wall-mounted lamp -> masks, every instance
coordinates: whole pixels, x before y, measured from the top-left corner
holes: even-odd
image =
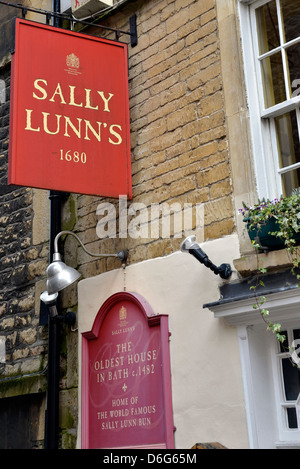
[[[182,242],[180,248],[181,252],[185,253],[189,253],[193,255],[198,261],[213,271],[216,275],[220,275],[221,279],[227,279],[231,276],[232,272],[231,266],[228,264],[222,264],[218,267],[212,263],[205,252],[201,249],[199,245],[196,241],[196,236],[189,236]]]
[[[59,334],[60,323],[71,325],[75,324],[76,316],[74,312],[70,311],[63,315],[59,315],[57,309],[58,292],[70,285],[80,278],[80,274],[75,269],[68,266],[62,261],[58,248],[58,240],[63,235],[71,235],[75,237],[86,253],[97,258],[106,257],[117,257],[125,265],[128,255],[127,249],[116,254],[110,254],[92,253],[86,249],[79,237],[74,233],[70,231],[60,231],[55,237],[53,243],[53,259],[47,270],[47,290],[43,292],[40,296],[41,301],[45,304],[48,310],[48,379],[47,402],[45,414],[45,449],[57,449],[59,437],[59,390],[60,368]]]
[[[62,290],[73,283],[80,278],[81,275],[78,271],[62,262],[60,253],[58,251],[58,239],[63,235],[71,235],[75,237],[82,247],[86,253],[91,256],[99,258],[106,257],[117,257],[122,263],[126,262],[128,255],[128,251],[126,250],[121,251],[116,254],[109,254],[93,253],[87,250],[78,236],[74,233],[70,231],[62,231],[57,234],[54,240],[54,248],[53,259],[52,263],[48,266],[47,271],[47,291],[50,296]]]

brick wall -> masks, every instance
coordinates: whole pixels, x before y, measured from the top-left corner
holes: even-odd
[[[149,208],[151,204],[173,203],[204,204],[204,239],[215,238],[232,233],[234,226],[231,196],[231,181],[221,73],[221,65],[215,4],[214,0],[197,1],[191,0],[155,0],[143,2],[130,2],[120,11],[109,17],[101,18],[100,23],[125,30],[129,30],[129,16],[137,14],[138,44],[135,48],[129,45],[129,76],[133,193],[133,200],[127,203],[142,203]],[[117,233],[116,239],[98,239],[95,228],[100,219],[96,214],[97,206],[102,202],[100,198],[79,196],[76,200],[77,211],[75,228],[85,243],[90,243],[90,250],[109,252],[127,247],[130,251],[130,263],[175,252],[179,248],[182,237],[157,238],[143,237],[120,239]],[[79,250],[77,255],[82,273],[87,276],[119,266],[115,260],[92,261]],[[128,42],[127,36],[121,36],[121,41]],[[99,30],[94,29],[91,34],[99,34]],[[115,206],[118,211],[118,203],[110,200]],[[128,224],[132,218],[128,217]]]

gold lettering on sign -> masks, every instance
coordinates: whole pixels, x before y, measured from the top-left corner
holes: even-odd
[[[31,115],[33,111],[34,110],[30,110],[26,109],[26,125],[25,130],[28,130],[38,132],[40,131],[40,127],[36,128],[33,128],[32,125]]]
[[[107,141],[112,145],[120,145],[123,141],[122,135],[123,131],[122,126],[117,123],[109,123],[102,120],[90,120],[79,117],[74,117],[72,112],[70,117],[63,112],[59,114],[41,111],[41,112],[31,109],[25,109],[25,130],[33,132],[44,132],[49,135],[56,135],[61,134],[67,138],[76,136],[78,139],[91,140],[95,140],[98,142]],[[33,87],[32,96],[35,100],[47,102],[68,108],[68,107],[85,109],[93,112],[93,118],[96,110],[100,115],[111,112],[111,104],[116,96],[112,93],[101,90],[94,90],[87,88],[80,89],[76,86],[72,85],[64,85],[57,83],[55,87],[49,88],[47,80],[38,77],[33,83]],[[70,61],[75,60],[71,53]]]
[[[40,96],[33,92],[33,96],[35,99],[42,100],[47,98],[47,93],[45,89],[39,85],[39,82],[41,82],[47,85],[47,81],[42,79],[38,79],[34,81],[34,88],[39,91],[41,92],[41,94]]]
[[[56,95],[57,96],[59,96],[62,104],[66,104],[66,102],[62,93],[61,87],[62,86],[58,83],[56,88],[54,92],[52,97],[48,100],[51,102],[55,102]],[[70,99],[71,101],[71,97],[70,95]],[[44,99],[46,99],[45,97]],[[71,96],[71,93],[70,94]]]
[[[108,105],[108,104],[110,100],[114,95],[111,93],[110,92],[108,98],[106,98],[103,92],[104,91],[97,91],[98,95],[99,94],[102,99],[104,103],[104,111],[110,112]]]
[[[85,89],[86,95],[86,106],[84,106],[88,109],[98,110],[98,105],[94,107],[91,103],[91,99],[90,95],[92,90],[90,89]]]
[[[42,112],[43,116],[43,126],[44,130],[47,134],[54,135],[58,134],[60,129],[60,119],[62,116],[56,114],[56,130],[52,131],[51,132],[48,128],[48,116],[51,114],[44,112]]]
[[[109,104],[110,100],[114,97],[114,94],[109,92],[105,95],[105,92],[96,90],[94,93],[91,89],[84,88],[83,93],[77,86],[69,85],[63,90],[61,84],[57,82],[56,88],[52,92],[51,96],[48,100],[51,102],[59,102],[63,104],[80,107],[83,107],[87,109],[97,110],[101,110],[104,112],[110,112]],[[33,84],[34,89],[38,91],[37,94],[34,90],[32,94],[33,98],[40,100],[47,100],[48,96],[48,90],[47,92],[48,82],[43,79],[36,79]],[[91,106],[91,94],[94,94],[94,100],[98,102],[96,106]],[[84,94],[84,102],[77,102],[78,96]],[[101,99],[97,99],[97,94]],[[99,103],[101,104],[101,107],[99,109]]]

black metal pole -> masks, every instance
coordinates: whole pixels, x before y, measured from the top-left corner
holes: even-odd
[[[48,377],[47,404],[45,418],[45,449],[58,449],[59,433],[59,388],[60,356],[59,351],[60,323],[56,318],[49,314],[48,317]],[[50,250],[49,261],[52,262],[54,249],[54,241],[55,237],[61,230],[61,212],[62,194],[55,191],[50,191],[49,200],[50,198]]]
[[[59,433],[59,355],[59,322],[49,315],[48,328],[48,378],[47,401],[47,405],[45,417],[45,449],[58,449]]]
[[[50,313],[48,316],[48,377],[47,404],[45,418],[45,449],[57,449],[59,438],[59,380],[60,360],[59,347],[60,323]],[[55,237],[61,230],[61,193],[51,190],[49,195],[50,203],[50,232],[49,261],[52,262],[54,249],[54,241]],[[60,13],[60,0],[53,0],[53,13]],[[59,19],[54,16],[54,26],[58,26]]]
[[[48,376],[47,405],[45,419],[45,449],[57,449],[59,440],[59,385],[60,363],[60,350],[59,346],[60,328],[60,321],[49,313],[48,318]],[[65,194],[57,191],[51,190],[49,195],[50,203],[50,234],[49,261],[52,262],[54,249],[54,240],[56,236],[61,230],[61,210],[62,200]],[[60,0],[53,0],[53,13],[60,13]],[[61,22],[59,18],[54,15],[54,26],[59,27]]]

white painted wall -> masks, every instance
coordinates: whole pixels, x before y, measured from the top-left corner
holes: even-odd
[[[122,268],[79,282],[78,289],[79,310],[78,315],[79,334],[91,330],[96,314],[103,303],[111,294],[124,290],[124,277],[127,291],[140,293],[151,306],[156,314],[169,314],[169,329],[171,333],[170,347],[174,422],[176,428],[175,437],[176,448],[188,449],[198,442],[218,442],[229,448],[248,448],[248,440],[238,340],[236,327],[227,325],[223,319],[215,319],[209,309],[203,309],[202,304],[218,300],[219,296],[218,284],[224,281],[190,255],[177,252],[168,256],[149,260],[126,267],[125,273]],[[208,242],[201,246],[215,264],[226,263],[232,264],[233,259],[239,257],[238,242],[236,235]],[[79,362],[82,355],[79,349]]]

